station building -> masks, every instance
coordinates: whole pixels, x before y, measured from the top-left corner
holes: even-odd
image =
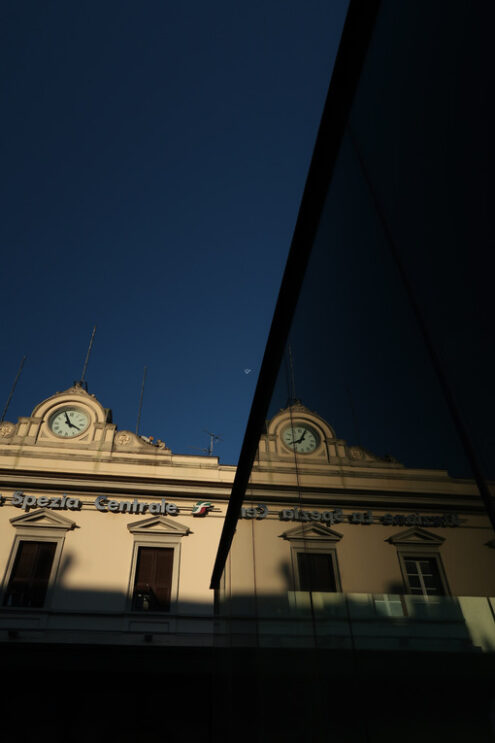
[[[161,442],[156,446],[131,432],[118,430],[109,411],[81,386],[76,385],[64,392],[55,394],[37,406],[29,417],[21,418],[16,425],[6,422],[1,424],[2,515],[5,519],[1,541],[2,561],[6,569],[3,601],[7,633],[16,633],[26,639],[68,641],[130,643],[159,629],[158,638],[174,633],[177,637],[193,628],[197,639],[203,631],[210,637],[213,600],[209,585],[212,561],[235,467],[220,465],[217,458],[176,455]],[[167,612],[168,620],[162,625],[150,618],[160,611]],[[170,616],[183,617],[171,623]]]
[[[308,643],[312,643],[311,609],[341,627],[328,626],[324,641],[327,646],[344,646],[349,642],[348,611],[385,622],[374,635],[361,638],[360,643],[383,647],[433,642],[458,648],[465,645],[488,651],[495,647],[492,598],[495,594],[495,555],[490,525],[473,481],[450,477],[446,471],[408,468],[391,457],[380,457],[362,447],[342,441],[326,421],[298,401],[277,413],[269,422],[260,440],[248,494],[242,507],[234,546],[219,591],[210,590],[210,581],[236,467],[220,464],[217,457],[176,455],[164,444],[155,445],[129,431],[119,431],[109,411],[80,385],[42,401],[28,417],[0,424],[2,611],[1,627],[3,642],[206,645],[236,642],[249,646],[261,631],[245,632],[251,614],[263,622],[262,642],[277,647],[295,634],[304,643],[305,613],[309,622]],[[410,623],[416,616],[433,619],[421,637]],[[442,618],[458,621],[458,633],[443,634]],[[408,617],[400,630],[389,631],[388,617]],[[220,618],[226,608],[240,622],[223,626]]]
[[[493,11],[485,4],[351,1],[348,12],[239,459],[235,468],[212,457],[186,456],[117,428],[108,409],[78,384],[39,403],[30,417],[0,424],[1,646],[15,740],[102,741],[117,735],[120,740],[228,741],[238,733],[247,740],[386,742],[492,740],[495,729],[494,620],[495,501],[492,295],[493,113]]]
[[[438,681],[435,665],[441,662],[455,681],[479,673],[486,678],[495,648],[495,545],[492,528],[473,479],[451,477],[446,470],[414,468],[341,439],[327,421],[296,399],[265,422],[219,585],[212,591],[210,584],[237,470],[213,457],[174,454],[165,443],[154,444],[113,424],[111,411],[78,384],[37,404],[31,415],[0,424],[0,555],[2,575],[0,621],[0,641],[6,670],[16,689],[24,677],[34,680],[28,703],[35,712],[20,725],[26,739],[66,739],[69,724],[73,740],[103,739],[115,728],[124,740],[140,734],[158,740],[165,734],[156,710],[167,701],[166,734],[174,740],[222,740],[247,704],[257,711],[244,726],[263,740],[279,731],[294,739],[323,739],[332,716],[325,700],[330,695],[339,709],[339,721],[331,719],[336,740],[362,740],[362,717],[343,724],[353,705],[352,690],[372,683],[365,706],[377,702],[376,692],[394,675],[394,688],[387,691],[389,701],[418,682],[418,672]],[[127,696],[143,695],[148,713],[143,719],[141,701],[132,702],[122,717],[100,719],[101,695],[112,710]],[[61,698],[57,715],[48,719],[42,713],[46,698],[41,679]],[[87,683],[103,684],[95,707],[86,702]],[[292,718],[285,710],[291,704],[303,705],[312,719]],[[367,708],[368,730],[380,729],[384,707],[376,720]],[[86,705],[84,720],[73,724],[74,703]],[[18,720],[27,698],[23,693],[12,701]],[[470,714],[454,725],[466,729]],[[188,715],[190,699],[194,699],[196,715]],[[273,706],[261,703],[270,690]]]

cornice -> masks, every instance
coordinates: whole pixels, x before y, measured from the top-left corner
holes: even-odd
[[[356,488],[297,488],[293,486],[261,486],[249,488],[246,494],[245,503],[261,502],[277,504],[286,503],[306,508],[328,506],[329,502],[336,507],[345,507],[368,508],[389,510],[394,507],[420,510],[436,511],[440,508],[475,512],[486,515],[483,503],[480,497],[476,495],[427,492],[415,492],[395,490],[387,492],[371,491],[366,491]]]
[[[127,496],[146,497],[175,494],[183,497],[189,495],[196,497],[206,495],[223,499],[228,499],[231,488],[231,482],[223,482],[216,480],[196,480],[145,478],[103,477],[95,475],[86,477],[68,476],[62,473],[35,473],[31,472],[21,473],[16,472],[7,477],[0,473],[0,492],[6,488],[14,490],[36,490],[44,492],[64,493],[71,492],[83,496],[93,497],[97,494],[107,494]]]

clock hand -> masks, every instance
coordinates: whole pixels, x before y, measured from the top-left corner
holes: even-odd
[[[293,442],[294,443],[301,443],[304,439],[306,435],[307,431],[305,430],[302,435],[297,441]]]
[[[77,429],[75,430],[80,430],[80,428],[73,424],[70,420],[68,416],[67,412],[65,412],[65,416],[66,420],[68,426]]]

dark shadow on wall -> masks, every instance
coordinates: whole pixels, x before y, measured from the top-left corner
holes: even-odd
[[[148,647],[19,645],[2,649],[4,674],[9,680],[9,719],[15,722],[14,732],[3,735],[6,741],[66,743],[143,740],[172,742],[241,740],[355,743],[436,741],[491,741],[490,704],[493,694],[493,666],[482,656],[436,653],[427,656],[410,653],[362,653],[357,658],[349,652],[293,648],[154,648]]]
[[[294,648],[307,648],[330,649],[341,651],[385,653],[391,655],[399,651],[424,654],[443,652],[450,653],[492,654],[495,650],[495,625],[490,598],[482,596],[459,597],[445,596],[428,597],[399,594],[355,594],[289,591],[284,595],[235,595],[231,599],[219,602],[215,641],[219,647],[227,643],[235,647]]]
[[[461,615],[420,621],[415,617],[382,617],[356,597],[334,593],[325,609],[316,593],[312,606],[309,594],[288,595],[282,615],[280,597],[268,596],[254,602],[258,614],[245,615],[246,596],[239,612],[236,600],[220,604],[221,611],[213,618],[210,605],[183,602],[180,613],[99,611],[88,607],[125,604],[125,595],[85,591],[73,592],[72,605],[87,603],[87,612],[2,608],[0,615],[3,630],[1,647],[3,676],[8,686],[8,714],[16,733],[5,732],[4,741],[44,742],[121,741],[230,741],[234,738],[257,741],[340,741],[345,742],[396,741],[400,729],[400,741],[462,740],[471,729],[471,740],[490,741],[489,711],[495,655],[476,651]],[[362,640],[374,635],[384,641],[399,630],[410,638],[417,628],[436,629],[438,642],[425,647],[367,644]],[[444,628],[451,644],[440,643]],[[64,599],[71,605],[70,592],[64,591]]]

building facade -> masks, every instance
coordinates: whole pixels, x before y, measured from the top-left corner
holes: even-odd
[[[333,648],[403,649],[468,650],[489,652],[495,649],[494,600],[495,552],[491,525],[473,480],[451,477],[447,471],[406,467],[391,456],[380,457],[360,446],[350,445],[338,438],[331,426],[316,413],[297,402],[275,414],[262,435],[223,576],[222,592],[233,629],[238,615],[244,631],[250,611],[256,618],[256,630],[241,640],[277,646],[293,642],[303,645]]]
[[[260,739],[324,740],[331,721],[336,740],[363,740],[363,716],[352,717],[353,689],[373,684],[366,701],[366,729],[382,730],[384,710],[376,697],[398,662],[407,674],[394,672],[395,686],[385,693],[390,701],[410,692],[428,666],[430,675],[440,655],[454,682],[475,670],[485,679],[495,647],[495,552],[491,526],[473,481],[450,477],[447,471],[413,468],[340,439],[326,420],[296,400],[266,421],[219,588],[212,590],[209,583],[237,470],[213,457],[176,455],[162,442],[153,443],[115,426],[110,411],[78,385],[39,403],[30,416],[0,425],[0,533],[1,585],[0,640],[5,672],[16,690],[35,684],[29,696],[30,716],[25,717],[26,693],[13,694],[12,711],[25,740],[103,740],[116,733],[125,741],[144,734],[151,740],[228,740],[235,720],[251,707],[257,711],[244,720],[245,733]],[[58,697],[57,715],[46,717],[47,686]],[[97,680],[100,688],[94,704],[85,701],[89,684]],[[312,720],[286,714],[287,706],[303,707]],[[85,715],[74,723],[74,705],[84,705]],[[339,720],[332,719],[328,697],[339,707]],[[116,718],[115,711],[128,696],[132,700]],[[166,718],[155,713],[166,703]]]
[[[79,385],[39,403],[29,417],[1,424],[0,472],[1,490],[2,641],[123,644],[214,645],[261,642],[274,648],[293,639],[313,645],[315,612],[322,624],[318,642],[330,647],[346,647],[361,626],[363,648],[422,648],[432,644],[489,651],[494,649],[495,552],[490,524],[473,481],[450,477],[446,471],[412,468],[339,439],[329,423],[297,401],[266,422],[220,590],[210,590],[210,578],[236,467],[220,464],[216,457],[177,455],[161,442],[154,444],[128,431],[119,431],[109,411]],[[379,630],[370,636],[368,621],[381,622]],[[457,625],[457,632],[445,633],[445,620]]]
[[[494,506],[492,274],[486,257],[492,255],[493,64],[492,9],[467,3],[363,2],[351,1],[237,468],[220,464],[215,458],[182,456],[116,428],[108,412],[79,386],[41,402],[30,417],[0,426],[2,604],[0,634],[13,720],[26,740],[131,740],[230,741],[238,729],[249,740],[387,742],[492,740],[495,727],[494,647]]]
[[[13,634],[32,641],[59,641],[133,643],[153,633],[155,642],[167,642],[171,632],[176,639],[193,631],[197,642],[203,633],[210,639],[212,630],[213,594],[209,589],[210,575],[234,468],[220,465],[217,458],[174,455],[162,441],[155,445],[128,431],[119,431],[107,410],[81,386],[75,386],[40,403],[29,417],[21,418],[17,424],[5,422],[0,425],[0,451],[2,490],[1,560],[3,567],[2,601],[4,637]],[[161,610],[174,619],[162,624],[148,618]]]

